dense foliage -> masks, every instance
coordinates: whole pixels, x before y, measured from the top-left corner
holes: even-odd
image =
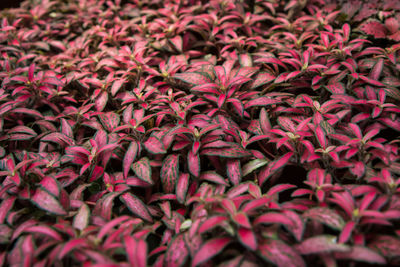
[[[360,266],[364,264],[400,265],[400,137],[400,1],[249,0],[114,0],[27,0],[17,9],[7,9],[0,12],[0,266],[283,266]]]

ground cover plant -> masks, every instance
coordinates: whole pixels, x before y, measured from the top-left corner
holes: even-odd
[[[27,0],[19,7],[0,11],[0,266],[351,266],[400,266],[400,157],[399,153],[400,109],[400,1],[248,0],[114,0]]]

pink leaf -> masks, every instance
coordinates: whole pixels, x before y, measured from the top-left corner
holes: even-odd
[[[3,224],[7,215],[11,210],[13,206],[16,199],[16,196],[10,196],[5,199],[3,199],[0,205],[0,224]]]
[[[124,215],[123,216],[117,217],[114,219],[110,221],[109,221],[103,225],[98,233],[96,238],[100,240],[102,240],[104,236],[105,236],[111,232],[114,227],[121,224],[131,218],[130,216]],[[139,219],[138,219],[136,220],[141,220]]]
[[[128,173],[130,168],[136,157],[138,153],[139,147],[137,142],[136,141],[132,141],[129,146],[125,154],[123,161],[123,170],[124,178],[127,178]]]
[[[322,125],[318,125],[315,129],[315,134],[320,145],[324,150],[327,146],[327,144],[326,135],[324,129],[320,126]]]
[[[262,106],[264,107],[269,105],[273,105],[279,103],[280,101],[268,97],[262,96],[248,101],[244,106],[245,109],[256,106]]]
[[[248,157],[252,155],[251,152],[248,151],[240,147],[236,146],[232,147],[224,148],[222,148],[217,149],[215,148],[204,149],[201,153],[203,155],[214,156],[218,156],[228,158],[237,158]]]
[[[126,205],[131,212],[144,220],[149,221],[147,222],[152,222],[153,220],[146,206],[139,198],[134,195],[130,193],[124,193],[124,194],[120,196],[120,200]]]
[[[189,174],[185,173],[181,173],[178,179],[178,181],[176,187],[176,196],[179,203],[183,204],[185,203],[186,195],[188,190],[189,184]]]
[[[74,216],[73,225],[74,228],[82,231],[88,226],[90,218],[90,210],[87,204],[82,204],[78,211],[78,213]]]
[[[358,246],[353,246],[349,252],[337,252],[334,254],[336,259],[354,260],[357,261],[366,262],[372,264],[386,264],[386,259],[376,252],[366,247]]]
[[[123,240],[124,240],[124,244],[126,252],[130,266],[135,267],[143,267],[147,266],[147,244],[144,240],[140,239],[139,240],[129,235],[126,235]]]
[[[173,154],[171,154],[166,157],[163,162],[160,175],[162,185],[165,193],[171,193],[174,191],[179,175],[179,155]]]
[[[184,241],[184,236],[183,234],[179,234],[171,241],[165,254],[165,258],[164,261],[166,266],[177,267],[183,266],[185,263],[189,255],[189,252]]]
[[[365,168],[365,164],[363,162],[357,161],[358,162],[354,162],[353,166],[350,168],[350,172],[352,173],[359,178],[363,176],[366,170]]]
[[[291,118],[287,117],[286,117],[280,116],[282,117],[278,117],[278,123],[281,127],[283,130],[288,131],[294,133],[296,132],[296,127]]]
[[[62,241],[63,239],[61,235],[57,232],[48,226],[42,225],[38,225],[36,226],[32,226],[25,229],[24,232],[37,233],[43,234],[52,238],[58,241]]]
[[[256,236],[252,230],[242,227],[241,226],[238,230],[238,236],[239,240],[243,245],[251,250],[255,251],[257,248],[257,241]]]
[[[303,235],[304,229],[304,223],[301,217],[295,212],[291,210],[285,210],[284,213],[292,222],[292,224],[291,225],[287,224],[285,226],[293,235],[296,239],[297,241],[301,241]]]
[[[197,266],[209,260],[213,257],[220,253],[232,240],[228,237],[220,237],[222,238],[217,238],[211,239],[204,243],[196,253],[193,259],[192,263],[192,267]]]
[[[166,151],[164,147],[164,145],[158,138],[154,136],[150,136],[144,143],[144,148],[145,146],[146,150],[153,154],[162,154],[166,153]]]
[[[295,185],[289,184],[277,184],[268,190],[267,195],[270,196],[274,196],[274,195],[286,190],[291,189],[296,187]]]
[[[305,240],[301,243],[297,245],[296,244],[296,249],[302,254],[328,253],[329,252],[346,252],[350,250],[351,249],[347,246],[336,242],[336,237],[331,235],[321,235],[317,236],[314,236],[309,238]]]
[[[105,107],[108,101],[108,93],[105,91],[102,91],[98,97],[96,97],[95,102],[96,110],[98,111],[102,111]]]
[[[242,173],[240,164],[240,160],[236,159],[228,159],[226,163],[227,165],[227,175],[230,181],[233,185],[236,185],[240,183],[242,177]]]
[[[271,164],[273,164],[273,165],[271,169],[272,171],[280,168],[287,164],[292,156],[293,156],[293,152],[288,152],[280,158]]]
[[[218,226],[222,226],[222,224],[221,223],[226,221],[229,219],[225,216],[219,215],[221,216],[213,216],[208,218],[203,222],[199,228],[198,232],[201,234],[213,229]]]
[[[123,79],[119,79],[115,81],[114,82],[111,88],[111,92],[112,96],[115,96],[116,94],[120,89],[125,82],[125,80]]]
[[[384,235],[379,235],[373,239],[367,246],[380,254],[386,258],[392,258],[399,257],[400,255],[400,239],[394,236]]]
[[[31,201],[37,206],[42,209],[47,211],[48,212],[53,213],[57,215],[67,215],[67,213],[64,209],[60,203],[55,197],[45,190],[41,188],[37,188],[35,193],[32,197]]]
[[[177,79],[181,80],[187,83],[194,85],[198,85],[202,84],[211,83],[212,82],[211,77],[210,77],[205,73],[191,72],[188,72],[184,73],[179,73],[174,75],[173,77]]]
[[[350,221],[346,223],[346,224],[343,228],[341,233],[339,237],[339,243],[346,243],[350,238],[354,228],[356,225],[356,223],[352,221]]]
[[[339,230],[343,229],[345,223],[342,217],[337,213],[333,210],[328,208],[322,207],[316,207],[314,208],[308,209],[308,210],[304,212],[302,216],[307,219],[310,219],[324,224],[334,229]]]
[[[65,244],[60,252],[58,256],[58,259],[63,259],[67,254],[76,249],[89,246],[86,238],[80,238],[76,239],[72,239],[65,243]]]
[[[193,176],[198,177],[200,173],[201,166],[200,165],[200,157],[198,153],[194,153],[193,150],[188,151],[187,160],[189,171]]]
[[[232,220],[240,226],[246,228],[250,229],[251,227],[250,221],[247,215],[243,212],[238,212],[232,216]]]
[[[337,94],[345,94],[345,88],[343,84],[338,82],[337,83],[329,84],[324,87],[331,93],[336,95]]]
[[[211,171],[207,171],[207,172],[202,173],[199,178],[201,180],[205,180],[219,184],[226,186],[230,186],[229,185],[222,176],[221,176],[215,172]]]
[[[32,63],[29,68],[28,73],[28,81],[32,82],[34,78],[35,65],[36,64]]]
[[[102,197],[101,199],[96,202],[96,205],[93,211],[93,215],[99,215],[105,219],[110,221],[112,213],[112,208],[114,203],[114,199],[120,194],[115,192],[110,192]]]
[[[369,78],[370,78],[377,81],[379,78],[382,72],[384,63],[384,59],[383,58],[379,58],[381,59],[378,59],[370,73]]]
[[[21,113],[29,115],[34,117],[43,118],[43,115],[39,112],[38,111],[26,108],[17,108],[13,109],[13,112],[16,113]]]
[[[280,213],[272,212],[268,212],[256,218],[256,219],[254,222],[255,225],[260,224],[272,224],[276,223],[280,224],[284,224],[292,226],[293,224],[292,220],[285,215]]]
[[[152,179],[152,173],[149,159],[147,157],[143,157],[132,165],[132,169],[138,177],[140,179],[146,182],[147,183],[152,184],[154,183]]]
[[[40,183],[41,186],[47,191],[56,197],[59,197],[60,193],[60,187],[55,178],[49,176],[45,176]]]
[[[115,128],[117,128],[120,122],[120,116],[117,114],[113,112],[109,112],[105,113],[100,113],[98,117],[103,126],[108,132],[112,132]]]
[[[173,37],[168,39],[168,40],[178,52],[182,52],[183,48],[183,44],[182,37],[179,35],[177,35]]]
[[[301,257],[296,250],[286,244],[282,241],[278,239],[264,239],[262,243],[258,246],[258,253],[266,262],[270,262],[274,263],[277,267],[305,267],[306,265],[304,261]]]
[[[385,38],[387,33],[387,31],[384,25],[381,23],[380,22],[371,20],[365,23],[360,27],[361,31],[362,31],[367,34],[370,35],[374,36],[376,38]]]

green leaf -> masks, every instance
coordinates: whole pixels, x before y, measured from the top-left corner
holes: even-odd
[[[243,176],[245,176],[251,173],[259,168],[260,168],[268,164],[268,160],[264,159],[255,159],[250,161],[244,165],[242,170],[243,174]]]

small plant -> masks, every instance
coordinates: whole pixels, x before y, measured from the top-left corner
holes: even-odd
[[[319,0],[297,1],[265,0],[250,1],[222,0],[141,1],[71,0],[33,0],[23,2],[19,9],[3,9],[0,15],[0,266],[285,266],[396,266],[400,264],[400,155],[399,150],[400,102],[400,7],[397,1],[323,1]]]

